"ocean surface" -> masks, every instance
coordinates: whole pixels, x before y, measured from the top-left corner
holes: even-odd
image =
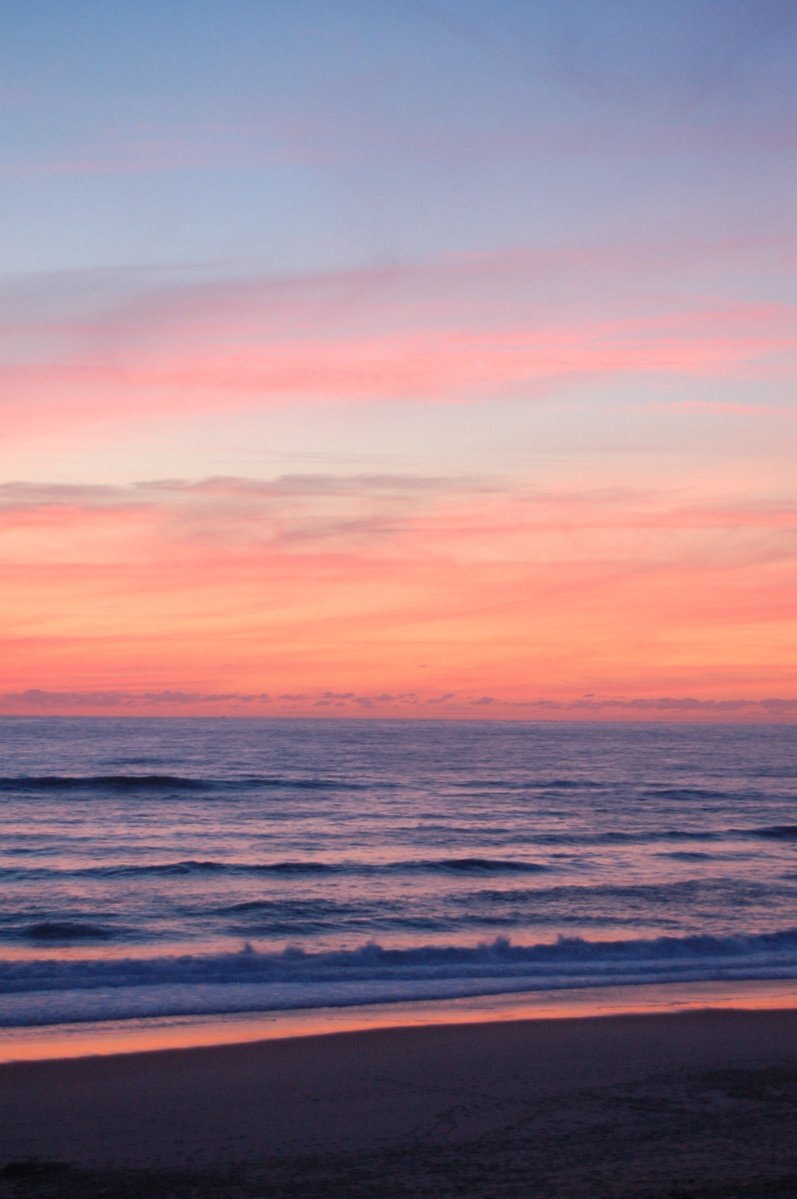
[[[9,1027],[156,1016],[279,1010],[612,985],[797,977],[797,730],[790,726],[546,724],[313,720],[8,718],[0,720],[0,1023]]]

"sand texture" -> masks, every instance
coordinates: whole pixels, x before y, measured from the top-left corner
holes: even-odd
[[[0,1197],[152,1197],[409,1199],[453,1196],[476,1199],[797,1199],[797,1012],[692,1012],[681,1014],[394,1029],[214,1048],[11,1065],[0,1068]]]

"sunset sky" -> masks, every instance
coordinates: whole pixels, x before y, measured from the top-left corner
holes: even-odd
[[[0,0],[0,241],[0,712],[15,713],[207,714],[622,719],[797,720],[797,300],[795,282],[797,4],[789,0],[43,0]]]

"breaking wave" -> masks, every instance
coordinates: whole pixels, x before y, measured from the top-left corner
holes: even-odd
[[[567,988],[690,981],[791,978],[797,976],[797,927],[772,933],[721,937],[705,935],[603,941],[561,937],[556,942],[521,945],[502,938],[476,946],[449,945],[394,949],[372,942],[355,949],[315,953],[289,947],[279,952],[262,952],[246,944],[240,952],[160,957],[14,960],[0,963],[0,1025],[8,1027],[122,1018],[295,1009]]]

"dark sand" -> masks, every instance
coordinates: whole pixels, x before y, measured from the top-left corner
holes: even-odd
[[[631,1016],[379,1030],[252,1044],[63,1061],[0,1066],[0,1196],[211,1197],[398,1199],[456,1196],[466,1199],[797,1199],[797,1012],[691,1012],[675,1015]]]

